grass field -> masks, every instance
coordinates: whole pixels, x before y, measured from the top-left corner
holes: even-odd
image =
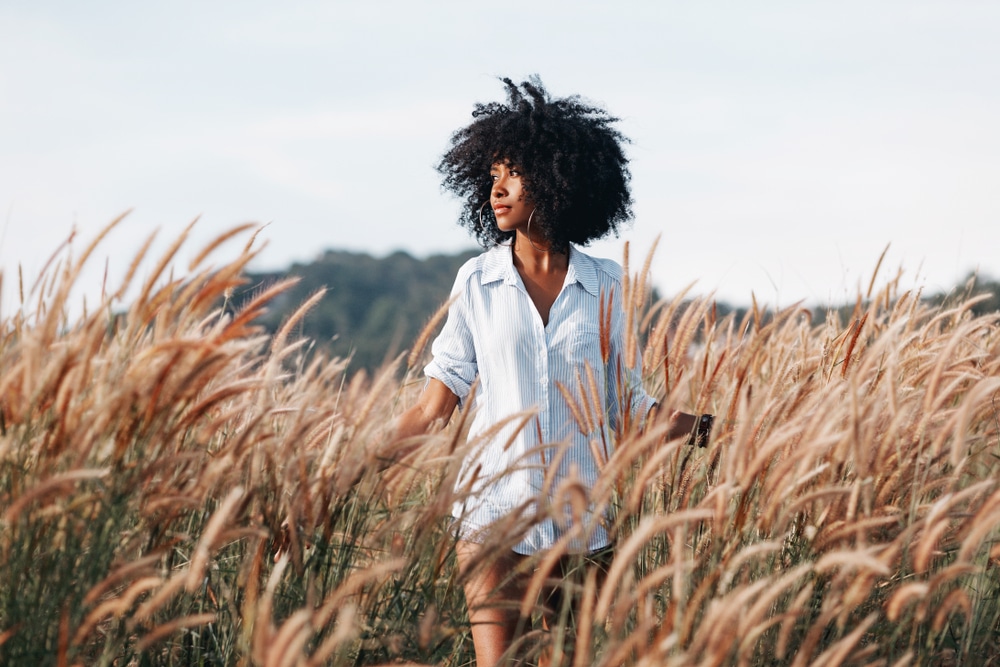
[[[72,320],[66,315],[72,286],[93,247],[75,256],[63,251],[19,304],[3,304],[0,346],[0,660],[5,665],[274,665],[471,664],[471,643],[447,519],[465,443],[463,414],[399,465],[381,474],[371,454],[385,439],[390,422],[419,391],[426,335],[408,356],[372,377],[346,374],[346,362],[307,354],[310,343],[288,335],[311,306],[308,301],[274,338],[261,335],[253,320],[287,284],[274,285],[235,315],[220,307],[252,257],[249,227],[219,237],[181,276],[167,270],[184,238],[160,259],[138,254],[123,285],[107,286],[105,300]],[[628,283],[649,390],[673,408],[718,414],[715,438],[706,450],[663,441],[661,431],[622,432],[595,489],[567,480],[553,493],[571,502],[587,497],[611,515],[617,548],[606,580],[586,568],[564,584],[580,602],[550,634],[529,630],[519,650],[530,657],[547,645],[557,663],[577,665],[1000,665],[1000,334],[997,315],[973,317],[970,298],[932,309],[895,281],[861,296],[850,322],[831,314],[818,328],[801,308],[716,320],[709,299],[677,300],[646,308],[642,269]],[[518,540],[515,520],[496,535],[494,554]],[[601,419],[580,399],[580,421]],[[538,562],[537,584],[547,575],[549,559]]]

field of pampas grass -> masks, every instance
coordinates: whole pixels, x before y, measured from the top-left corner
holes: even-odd
[[[7,665],[470,665],[473,652],[448,519],[459,462],[466,449],[463,413],[401,463],[382,473],[375,457],[392,420],[419,392],[426,335],[408,357],[372,376],[346,373],[346,362],[309,353],[310,343],[288,335],[321,294],[303,305],[275,337],[264,336],[253,321],[288,284],[271,285],[235,314],[226,302],[252,256],[252,228],[237,228],[208,245],[180,277],[170,270],[184,236],[161,258],[136,257],[125,280],[80,317],[68,317],[71,290],[94,245],[76,257],[64,251],[18,305],[3,304],[0,336],[0,663]],[[811,314],[797,307],[770,314],[756,308],[743,320],[717,319],[707,298],[646,305],[645,265],[625,287],[634,311],[648,387],[666,406],[718,415],[715,437],[706,449],[663,441],[662,428],[621,432],[596,487],[587,489],[570,479],[552,493],[608,508],[616,549],[605,577],[587,562],[562,583],[571,600],[550,632],[529,628],[514,650],[531,663],[544,650],[561,665],[1000,665],[1000,333],[997,315],[973,317],[969,300],[933,309],[895,282],[860,298],[853,319],[812,326]],[[518,540],[518,517],[491,536],[497,554]],[[579,397],[580,421],[595,420],[585,383],[567,393]],[[551,572],[556,550],[537,562],[537,585]],[[537,618],[537,601],[528,597],[521,609]]]

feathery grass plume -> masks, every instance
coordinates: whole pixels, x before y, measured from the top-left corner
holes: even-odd
[[[592,432],[592,428],[588,420],[585,418],[582,403],[578,402],[575,395],[563,384],[557,381],[555,386],[563,397],[571,413],[579,431],[586,434]],[[578,385],[582,384],[582,380],[578,373],[577,380]]]
[[[595,371],[588,362],[584,367],[587,382],[583,388],[583,402],[586,410],[592,413],[595,422],[595,426],[600,432],[603,440],[605,436],[605,407],[604,398],[607,394],[606,386],[598,387]],[[627,405],[631,402],[623,396],[620,405]],[[620,377],[624,374],[619,370],[614,376]],[[606,384],[608,378],[604,374],[603,379]],[[605,450],[605,461],[609,453]],[[593,410],[587,410],[588,403]],[[606,449],[608,443],[604,443]]]
[[[582,409],[584,420],[582,423],[585,427],[588,434],[593,433],[598,427],[598,419],[597,414],[603,411],[601,402],[594,403],[588,392],[588,384],[584,383],[579,367],[576,371],[576,396],[579,397],[579,402],[574,401],[574,404],[578,404]]]
[[[201,584],[210,554],[210,550],[214,547],[219,536],[237,505],[244,497],[244,489],[240,487],[232,489],[208,521],[196,547],[190,563],[186,588],[190,593]]]
[[[187,571],[180,573],[176,573],[159,587],[154,594],[144,600],[128,619],[127,628],[131,631],[152,621],[156,612],[162,609],[177,598],[186,584]]]
[[[311,611],[300,609],[287,618],[274,635],[264,657],[263,664],[268,665],[291,665],[301,661],[303,648],[310,639],[312,634],[311,622],[312,618]]]
[[[256,223],[245,223],[231,228],[218,235],[202,248],[190,261],[188,265],[188,271],[193,271],[209,258],[220,246],[231,239],[241,235],[247,231],[252,229],[257,230],[261,227]],[[250,254],[249,247],[245,254]]]
[[[988,535],[1000,532],[1000,492],[998,488],[987,498],[982,501],[974,510],[969,509],[975,512],[974,521],[968,523],[971,527],[969,531],[962,539],[960,548],[957,557],[958,562],[971,563],[974,554],[981,550],[983,543]]]
[[[418,361],[431,337],[437,329],[439,324],[447,315],[451,306],[458,297],[458,294],[452,296],[438,308],[435,312],[429,319],[427,323],[419,333],[407,358],[406,366],[407,370],[413,369]]]
[[[818,667],[834,666],[844,664],[848,659],[852,651],[871,626],[877,621],[877,615],[873,613],[866,617],[846,636],[840,639],[827,649],[814,660],[812,664]]]
[[[132,608],[138,597],[160,586],[163,582],[159,576],[151,575],[134,580],[121,595],[104,601],[89,612],[77,630],[72,644],[77,645],[83,644],[90,633],[98,623],[109,617],[120,618]]]
[[[0,502],[7,529],[0,536],[0,601],[0,660],[14,664],[332,664],[470,664],[472,647],[449,513],[473,488],[456,486],[462,461],[481,442],[467,442],[469,411],[465,410],[388,473],[368,464],[392,415],[417,398],[420,383],[399,379],[390,363],[376,375],[346,375],[347,361],[303,357],[304,339],[268,340],[254,324],[277,290],[234,316],[220,306],[241,277],[252,250],[206,269],[229,240],[251,232],[245,225],[208,243],[186,276],[169,272],[179,244],[160,259],[136,300],[121,304],[151,245],[141,245],[123,284],[107,286],[102,301],[71,323],[63,299],[83,262],[57,251],[19,309],[3,317],[0,335]],[[894,280],[856,303],[849,329],[834,310],[815,326],[799,307],[718,319],[708,298],[678,296],[645,309],[645,267],[620,297],[648,333],[641,354],[647,385],[663,406],[717,409],[722,416],[708,451],[663,442],[665,424],[615,433],[594,488],[561,485],[549,474],[540,507],[606,508],[616,553],[605,581],[591,568],[580,584],[562,583],[580,602],[574,634],[567,614],[547,636],[528,626],[512,651],[529,659],[550,643],[553,656],[574,665],[906,663],[953,652],[957,663],[996,653],[1000,614],[995,527],[1000,521],[997,388],[1000,354],[997,316],[975,316],[969,296],[935,307]],[[477,567],[513,547],[541,514],[524,506],[491,529]],[[598,373],[559,390],[581,424],[603,400]],[[510,428],[530,427],[531,412],[511,417]],[[555,466],[560,451],[543,442],[547,464]],[[282,522],[288,518],[290,543],[282,544]],[[107,471],[103,476],[73,479],[84,471]],[[542,555],[527,565],[546,570]]]
[[[577,622],[578,630],[575,641],[573,661],[573,667],[586,667],[593,664],[593,637],[595,633],[594,622],[594,606],[597,595],[597,588],[598,568],[591,567],[587,570],[581,597],[581,603]]]
[[[163,254],[147,278],[136,301],[141,306],[156,302],[151,298],[154,294],[154,288],[180,249],[186,241],[192,229],[199,219],[195,217],[177,237]],[[154,314],[147,309],[144,313],[143,321],[147,321]]]
[[[660,480],[663,468],[666,463],[676,458],[679,447],[684,446],[676,440],[671,443],[658,447],[643,463],[636,472],[630,484],[631,488],[627,497],[623,498],[623,508],[630,514],[639,514],[643,503],[647,500],[653,483]],[[654,442],[658,442],[665,433],[666,427],[661,427],[661,432],[650,439]]]
[[[118,289],[108,301],[110,303],[123,299],[129,288],[136,273],[142,264],[157,235],[157,231],[153,230],[146,238],[146,239],[135,254]]]
[[[674,329],[673,325],[688,293],[695,283],[691,283],[676,294],[669,303],[661,302],[651,307],[644,319],[643,328],[648,330],[652,321],[652,328],[647,338],[646,347],[643,354],[643,377],[650,378],[658,370],[662,369],[663,377],[663,393],[667,395],[671,393],[669,356],[670,346],[669,342],[671,333]]]
[[[808,601],[814,596],[814,583],[808,582],[799,592],[789,605],[788,611],[778,619],[779,627],[775,644],[774,655],[778,660],[784,661],[787,655],[789,640],[796,625],[811,611],[807,606]]]
[[[849,340],[842,364],[841,373],[841,378],[846,378],[850,364],[852,355],[860,333],[864,326],[868,316],[866,314],[859,319],[854,321],[849,332]]]
[[[275,560],[274,566],[267,579],[267,583],[264,592],[257,606],[257,618],[253,619],[254,629],[251,648],[253,660],[258,663],[263,663],[267,652],[267,648],[273,641],[273,637],[276,631],[271,614],[273,606],[274,596],[279,582],[290,559],[288,554],[284,553]]]
[[[960,613],[967,619],[972,615],[972,605],[966,592],[960,588],[952,591],[947,595],[935,613],[931,627],[933,632],[938,633],[942,632],[950,617],[957,612]]]
[[[657,234],[654,238],[649,250],[646,255],[642,268],[636,279],[636,302],[640,307],[646,303],[649,292],[649,287],[650,271],[654,256],[660,241],[661,235]]]
[[[635,532],[631,534],[616,553],[615,560],[608,573],[606,582],[597,603],[596,610],[597,617],[606,617],[616,596],[620,597],[627,594],[628,588],[625,578],[631,559],[635,558],[651,536],[663,533],[673,526],[687,522],[695,522],[711,518],[710,510],[692,508],[661,517],[647,517],[640,525]]]
[[[580,539],[579,530],[572,530],[560,537],[554,546],[540,557],[528,582],[521,600],[519,611],[522,618],[529,618],[537,606],[539,598],[543,589],[547,584],[551,584],[552,574],[558,564],[559,560],[569,555],[568,548],[574,539]],[[575,524],[574,528],[579,528],[579,524]]]
[[[298,325],[306,315],[310,311],[316,306],[326,293],[326,289],[319,289],[302,303],[286,320],[274,335],[271,342],[272,354],[279,360],[293,349],[287,349],[286,342],[293,328]],[[298,343],[304,343],[307,341],[303,340]]]
[[[609,362],[610,356],[610,346],[611,326],[612,304],[614,297],[614,289],[612,288],[606,295],[602,286],[599,295],[598,303],[599,309],[599,333],[600,351],[602,362],[606,367]]]
[[[170,635],[181,629],[187,629],[212,623],[216,620],[216,615],[212,613],[201,613],[177,618],[157,626],[150,632],[142,637],[135,646],[137,652],[141,653],[156,643],[164,639]]]
[[[623,245],[622,274],[622,293],[620,298],[625,317],[625,354],[627,359],[631,360],[635,358],[636,344],[634,318],[635,314],[634,287],[629,267],[630,244],[626,241]]]
[[[44,501],[42,507],[57,500],[56,493],[66,493],[71,492],[77,482],[92,479],[99,479],[107,476],[109,471],[105,469],[86,469],[82,470],[75,470],[56,475],[25,492],[7,507],[3,514],[2,521],[7,524],[7,530],[13,530],[18,522],[18,518],[24,509],[36,500]]]
[[[132,562],[125,563],[113,571],[101,582],[89,590],[81,602],[85,605],[90,605],[102,598],[110,589],[133,577],[149,576],[155,573],[153,566],[163,555],[159,553],[153,553]]]
[[[334,631],[327,636],[310,657],[307,665],[314,666],[326,664],[335,652],[343,646],[355,640],[360,631],[358,624],[358,609],[353,603],[347,602],[338,611]]]
[[[809,570],[809,564],[802,564],[778,576],[762,578],[752,584],[746,584],[718,598],[709,609],[701,625],[703,632],[692,639],[689,650],[695,655],[707,651],[717,652],[721,655],[735,652],[741,662],[749,661],[759,638],[780,620],[782,616],[768,617],[771,610],[781,597],[785,596],[788,589],[799,583]]]

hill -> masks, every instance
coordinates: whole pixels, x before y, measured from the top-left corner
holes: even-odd
[[[249,273],[249,284],[234,294],[234,303],[238,305],[267,286],[285,277],[299,277],[299,283],[278,297],[260,323],[272,334],[290,314],[319,289],[327,289],[326,293],[295,333],[309,337],[317,347],[334,356],[351,359],[350,368],[373,370],[409,347],[432,315],[447,298],[459,267],[480,251],[472,250],[452,255],[437,254],[421,260],[401,251],[379,259],[368,254],[328,249],[313,262],[293,264],[286,272]]]
[[[272,302],[269,312],[258,321],[269,333],[275,332],[290,314],[319,289],[327,292],[294,333],[310,338],[316,349],[340,358],[350,358],[350,369],[372,371],[409,348],[431,316],[447,298],[458,270],[463,263],[482,251],[471,249],[457,254],[436,254],[421,260],[401,251],[380,258],[364,253],[328,249],[310,263],[295,263],[286,271],[248,273],[249,283],[234,294],[233,304],[237,309],[249,298],[280,279],[296,276],[300,282]],[[965,300],[979,294],[981,299],[972,306],[971,313],[980,315],[1000,310],[1000,283],[970,275],[950,292],[924,296],[924,301],[939,306],[951,300]],[[842,321],[849,321],[856,310],[857,303],[823,305],[812,309],[813,323],[822,324],[828,310],[837,310]],[[725,303],[716,303],[716,314],[721,317],[735,311],[737,320],[741,320],[749,308]],[[767,321],[771,314],[763,313],[761,321]],[[652,303],[662,296],[654,293]]]

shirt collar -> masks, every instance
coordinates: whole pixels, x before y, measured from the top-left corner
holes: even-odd
[[[570,250],[566,283],[578,282],[585,290],[593,296],[599,297],[599,283],[595,263],[592,258],[584,254],[571,245]]]
[[[503,281],[508,284],[516,284],[517,280],[516,271],[513,265],[512,252],[509,246],[498,244],[485,254],[482,270],[482,283],[486,284],[496,281]]]
[[[482,282],[485,284],[496,281],[502,281],[508,284],[517,284],[518,278],[513,262],[512,252],[509,246],[497,245],[486,254],[482,269]],[[574,246],[570,245],[567,275],[565,284],[579,283],[586,291],[595,297],[599,296],[599,287],[596,268],[593,260],[578,250]]]

